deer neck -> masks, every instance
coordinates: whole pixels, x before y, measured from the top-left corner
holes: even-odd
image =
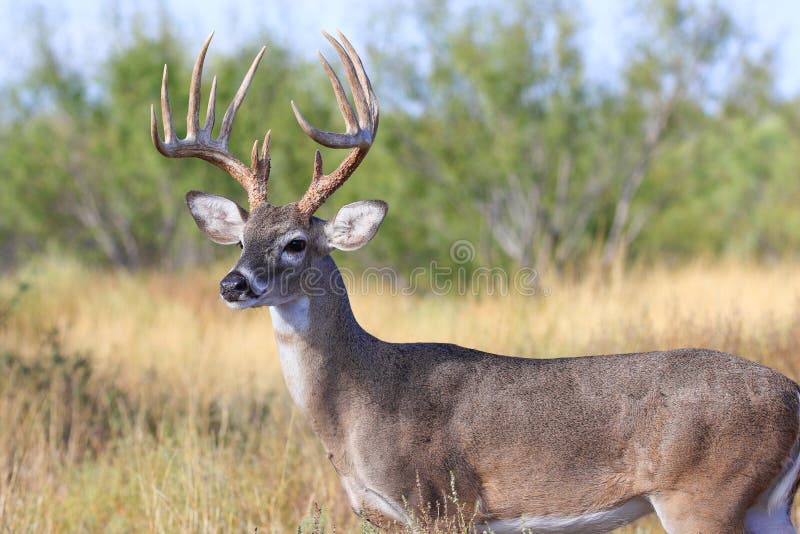
[[[329,413],[336,404],[332,398],[355,358],[370,352],[364,346],[378,341],[360,327],[354,316],[338,269],[330,255],[319,260],[317,267],[322,272],[315,283],[305,291],[303,296],[284,304],[270,307],[270,311],[282,369],[287,386],[294,401],[303,413],[310,418],[313,426],[319,426],[314,422],[336,415]]]

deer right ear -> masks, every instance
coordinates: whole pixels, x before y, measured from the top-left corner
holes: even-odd
[[[241,243],[245,224],[248,217],[248,212],[242,208],[235,202],[224,197],[197,191],[191,191],[186,194],[187,205],[198,227],[215,243],[227,245]]]

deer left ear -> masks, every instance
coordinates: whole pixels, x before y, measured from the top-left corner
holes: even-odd
[[[325,224],[325,234],[331,247],[347,251],[359,249],[373,238],[381,224],[388,210],[388,206],[386,202],[379,200],[360,201],[343,206],[337,213],[333,219]]]

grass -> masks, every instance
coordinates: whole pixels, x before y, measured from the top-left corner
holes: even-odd
[[[336,477],[317,439],[291,404],[282,379],[267,311],[234,312],[218,302],[216,285],[225,265],[177,274],[95,272],[68,261],[53,259],[33,264],[0,282],[0,526],[7,532],[242,532],[331,531],[370,531],[350,511]],[[795,264],[698,263],[677,268],[636,269],[608,280],[591,274],[580,280],[545,278],[549,296],[468,298],[353,295],[354,312],[366,328],[385,339],[446,341],[500,353],[540,357],[634,351],[685,346],[704,346],[730,351],[767,364],[795,379],[800,378],[800,271]],[[655,519],[644,519],[623,532],[662,532]],[[20,296],[20,283],[30,286]]]

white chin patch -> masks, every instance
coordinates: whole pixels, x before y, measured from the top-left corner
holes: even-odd
[[[253,307],[263,306],[264,304],[260,303],[258,299],[249,299],[242,301],[235,301],[231,302],[221,297],[223,301],[229,308],[241,310]]]
[[[220,296],[220,297],[227,306],[233,309],[241,310],[251,308],[270,306],[275,306],[283,304],[292,299],[287,297],[287,298],[282,299],[278,298],[271,298],[265,295],[260,297],[247,299],[240,301],[228,301]]]

